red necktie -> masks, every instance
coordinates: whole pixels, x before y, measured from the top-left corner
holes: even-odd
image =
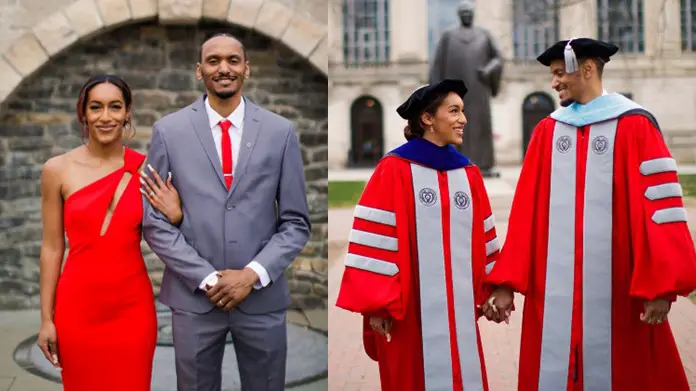
[[[232,152],[231,139],[229,133],[229,129],[232,124],[230,121],[225,119],[225,120],[220,121],[220,126],[222,130],[222,141],[221,145],[222,155],[222,168],[223,174],[228,190],[229,190],[233,179],[232,172],[233,163],[232,162]]]

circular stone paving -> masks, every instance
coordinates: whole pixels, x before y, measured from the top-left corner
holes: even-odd
[[[326,377],[328,372],[328,337],[323,333],[304,326],[288,323],[287,327],[288,337],[288,348],[286,372],[286,387],[292,387]],[[164,311],[158,303],[158,339],[154,357],[152,391],[170,391],[176,389],[176,379],[174,355],[171,333],[171,314],[168,309]],[[38,376],[60,383],[60,372],[47,361],[36,344],[36,334],[20,343],[14,353],[14,360],[24,369]],[[223,363],[222,380],[222,387],[224,391],[239,391],[241,388],[234,348],[228,335]]]

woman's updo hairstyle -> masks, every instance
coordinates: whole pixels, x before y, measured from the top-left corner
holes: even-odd
[[[450,92],[455,92],[463,99],[468,90],[462,80],[446,79],[442,81],[434,84],[428,84],[420,87],[415,90],[404,103],[397,108],[397,112],[403,119],[407,120],[407,124],[404,130],[404,135],[407,140],[424,137],[425,131],[425,126],[420,118],[423,113],[428,113],[434,116],[439,107]]]

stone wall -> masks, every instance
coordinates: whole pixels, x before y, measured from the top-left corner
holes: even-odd
[[[126,143],[131,147],[146,154],[151,133],[151,126],[157,119],[194,101],[204,89],[194,76],[199,46],[204,36],[213,31],[223,29],[237,35],[246,44],[251,64],[251,77],[245,85],[245,94],[255,102],[293,121],[296,125],[302,148],[313,232],[310,241],[300,256],[288,271],[294,307],[309,308],[327,306],[327,158],[327,78],[309,63],[282,44],[250,30],[210,24],[182,27],[165,27],[150,23],[126,26],[75,45],[51,60],[34,75],[22,83],[12,96],[5,101],[0,109],[0,309],[39,308],[39,259],[41,242],[40,171],[46,159],[80,145],[82,141],[76,124],[74,108],[80,88],[89,75],[105,72],[121,75],[134,90],[134,121],[137,131],[136,137]],[[155,291],[158,292],[163,265],[143,241],[142,246]]]

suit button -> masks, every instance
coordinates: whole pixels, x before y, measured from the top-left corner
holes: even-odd
[[[228,211],[231,211],[233,207],[231,205],[227,205],[226,208]]]

